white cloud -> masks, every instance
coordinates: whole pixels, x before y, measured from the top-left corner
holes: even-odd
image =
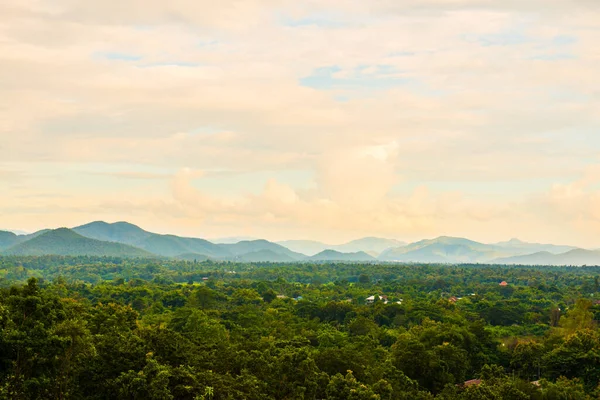
[[[461,232],[486,236],[519,234],[511,228],[543,236],[560,229],[543,222],[549,218],[571,226],[563,235],[585,241],[592,224],[580,222],[598,215],[594,184],[577,181],[589,164],[596,164],[600,141],[595,135],[600,125],[600,57],[597,52],[600,12],[596,1],[388,0],[363,1],[337,0],[294,2],[287,0],[213,2],[180,0],[167,2],[6,0],[0,4],[0,140],[0,160],[24,175],[0,173],[0,188],[4,190],[0,210],[11,212],[10,226],[20,226],[19,222],[57,224],[79,218],[77,211],[123,217],[136,208],[140,221],[160,225],[160,215],[182,229],[229,230],[215,233],[238,234],[237,228],[272,234],[343,236],[384,233],[395,236]],[[242,194],[233,199],[197,190],[193,171],[234,173],[259,171],[267,175],[296,170],[309,171],[313,178],[309,185],[272,179],[255,183],[258,195]],[[302,86],[301,80],[323,67],[339,67],[330,80],[361,79],[356,86],[323,90]],[[77,183],[85,164],[113,165],[108,174],[89,174],[97,189]],[[57,175],[44,178],[39,162],[51,169],[58,165],[73,177],[66,181]],[[68,202],[22,199],[27,194],[71,196]],[[377,87],[377,79],[400,78],[392,87]],[[509,188],[498,195],[493,183]],[[129,188],[122,183],[124,177],[138,186]]]

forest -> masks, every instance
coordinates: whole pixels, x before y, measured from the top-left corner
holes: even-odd
[[[0,399],[349,399],[353,400],[430,399],[600,399],[600,267],[546,267],[483,265],[442,265],[375,263],[246,263],[142,258],[39,256],[0,256]]]

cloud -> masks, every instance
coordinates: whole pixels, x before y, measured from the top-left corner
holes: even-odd
[[[568,222],[571,222],[577,225],[586,225],[587,230],[591,228],[594,232],[599,232],[598,223],[600,220],[600,165],[594,165],[587,168],[585,172],[578,180],[563,184],[554,184],[548,194],[548,201],[554,214],[561,216]]]
[[[88,213],[123,219],[133,213],[141,224],[221,235],[240,234],[345,238],[363,233],[408,236],[463,233],[482,237],[515,236],[518,230],[535,239],[537,235],[586,241],[596,210],[595,184],[579,181],[598,160],[600,116],[600,59],[597,52],[599,11],[597,1],[406,0],[236,1],[104,2],[9,0],[0,3],[0,108],[0,160],[7,165],[0,177],[2,215],[10,214],[10,225],[63,224]],[[245,185],[222,179],[228,190],[217,190],[205,181],[216,176],[248,177]],[[564,234],[550,220],[570,227]],[[57,194],[70,200],[41,200]],[[305,179],[289,178],[299,171]]]
[[[368,208],[378,207],[385,198],[398,179],[395,169],[395,165],[397,153],[397,143],[391,143],[387,145],[335,149],[326,153],[319,159],[317,169],[317,181],[319,189],[329,199],[337,204]]]

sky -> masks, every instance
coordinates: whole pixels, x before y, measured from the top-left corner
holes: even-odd
[[[131,221],[149,230],[199,237],[247,236],[271,239],[312,239],[338,243],[368,235],[413,241],[447,234],[488,242],[517,238],[600,248],[600,2],[596,0],[211,0],[1,0],[0,5],[0,228],[33,231],[41,228],[80,225],[94,220]]]

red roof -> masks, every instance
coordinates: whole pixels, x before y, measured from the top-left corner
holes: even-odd
[[[503,286],[508,286],[508,283],[505,281],[503,281],[498,285]]]

